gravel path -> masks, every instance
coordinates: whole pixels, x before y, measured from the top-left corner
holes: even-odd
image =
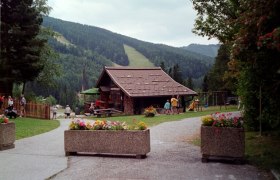
[[[85,180],[100,179],[146,179],[175,180],[179,179],[202,180],[217,180],[221,179],[238,180],[238,179],[253,180],[273,179],[268,173],[259,171],[256,167],[248,165],[240,165],[226,164],[214,162],[206,163],[201,163],[201,155],[199,147],[190,144],[186,141],[199,132],[199,128],[201,123],[200,118],[190,118],[179,121],[163,123],[151,128],[151,152],[147,154],[147,159],[137,159],[129,157],[111,156],[71,156],[68,160],[68,168],[59,173],[51,178],[52,179],[62,180],[67,179],[81,179]]]

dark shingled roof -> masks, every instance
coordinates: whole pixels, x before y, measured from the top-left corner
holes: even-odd
[[[118,87],[122,89],[124,93],[131,97],[140,97],[159,96],[182,95],[197,95],[196,92],[180,84],[175,81],[159,67],[149,68],[142,68],[120,67],[105,67],[97,83],[97,87],[99,85],[103,75],[107,73],[111,79]]]

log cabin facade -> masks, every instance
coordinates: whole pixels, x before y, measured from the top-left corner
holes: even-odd
[[[145,108],[150,106],[159,107],[163,107],[167,99],[171,100],[171,97],[179,95],[182,100],[187,96],[195,96],[198,94],[196,92],[180,84],[175,81],[159,67],[149,68],[142,68],[120,67],[107,67],[105,66],[97,82],[96,87],[99,88],[100,95],[100,99],[103,104],[103,108],[114,108],[123,112],[130,115],[135,114],[141,114]]]

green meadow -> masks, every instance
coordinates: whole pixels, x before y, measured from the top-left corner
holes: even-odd
[[[124,44],[125,53],[127,54],[129,61],[129,66],[134,67],[154,67],[153,63],[150,62],[149,59],[148,59],[142,54],[132,47],[129,46]]]

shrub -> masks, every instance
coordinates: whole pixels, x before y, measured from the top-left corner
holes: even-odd
[[[145,117],[154,117],[156,113],[157,113],[155,108],[152,106],[151,106],[147,108],[146,107],[144,113]]]

